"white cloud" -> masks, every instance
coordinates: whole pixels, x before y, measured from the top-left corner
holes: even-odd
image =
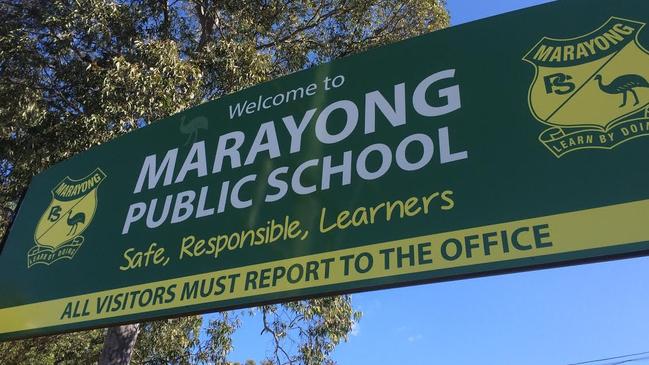
[[[357,322],[353,322],[350,334],[353,336],[358,336],[360,333],[360,326]]]
[[[408,330],[410,328],[407,326],[403,325],[396,328],[396,332],[398,333],[402,333]]]
[[[409,336],[407,339],[408,342],[413,343],[418,341],[422,339],[424,337],[420,334],[416,334],[416,335]]]

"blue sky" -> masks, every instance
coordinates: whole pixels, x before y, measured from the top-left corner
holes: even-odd
[[[604,263],[505,275],[365,293],[353,295],[354,307],[365,313],[349,340],[336,349],[333,357],[340,364],[396,364],[565,365],[649,351],[649,257]],[[447,0],[453,25],[547,2],[538,0]],[[260,337],[260,320],[253,317],[244,318],[242,328],[235,334],[231,360],[243,362],[247,359],[262,360],[271,348],[270,338]],[[611,365],[635,359],[624,364],[649,364],[649,357],[639,356],[588,363],[591,365]]]
[[[550,2],[547,0],[447,0],[447,7],[451,15],[451,21],[452,25],[456,25],[516,10],[532,6]]]

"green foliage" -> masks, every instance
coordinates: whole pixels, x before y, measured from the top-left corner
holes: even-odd
[[[231,335],[237,327],[236,323],[228,320],[229,313],[223,313],[218,320],[212,321],[204,331],[212,334],[207,341],[201,341],[200,336],[202,321],[201,316],[196,316],[142,323],[140,327],[140,334],[134,349],[131,363],[135,365],[177,364],[181,365],[206,363],[215,364],[228,364],[225,357],[231,349]],[[5,343],[0,343],[0,355],[2,364],[96,364],[103,346],[105,329],[88,331],[56,336],[43,337]],[[213,335],[217,330],[220,335]]]
[[[353,311],[351,304],[351,296],[338,296],[287,303],[280,306],[262,306],[263,327],[262,333],[271,334],[274,345],[273,355],[266,360],[268,364],[326,364],[331,362],[328,356],[341,341],[347,340],[355,322],[359,321],[362,313]]]
[[[81,364],[89,364],[96,363],[102,348],[103,340],[103,331],[99,330],[88,331],[56,336],[42,337],[34,339],[10,342],[6,343],[0,343],[0,356],[2,364],[58,364],[62,365]]]
[[[380,0],[329,0],[292,2],[280,0],[52,0],[0,0],[0,238],[6,233],[6,228],[31,177],[57,162],[147,124],[208,100],[329,60],[447,26],[449,21],[444,0],[398,1]],[[271,337],[275,348],[266,363],[290,363],[319,364],[330,362],[328,356],[336,345],[345,339],[358,315],[352,310],[350,297],[344,296],[262,307],[263,334]],[[137,364],[177,363],[186,364],[206,362],[226,364],[228,352],[232,349],[231,335],[239,325],[233,314],[224,314],[208,324],[204,342],[199,337],[202,319],[194,317],[143,324],[133,360]],[[104,330],[86,332],[0,344],[3,363],[54,364],[94,362],[100,353]]]

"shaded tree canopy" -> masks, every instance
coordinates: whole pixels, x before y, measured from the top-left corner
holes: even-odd
[[[188,108],[264,81],[370,48],[448,26],[449,19],[444,0],[395,1],[383,0],[307,0],[298,2],[275,0],[0,0],[0,237],[4,236],[7,226],[31,177],[53,164],[106,141]],[[257,315],[263,317],[261,333],[269,337],[272,345],[268,358],[269,363],[289,363],[320,364],[330,362],[329,353],[351,330],[355,317],[348,295],[262,307]],[[238,326],[239,316],[225,313],[217,315],[212,323],[203,324],[200,316],[144,324],[134,352],[133,364],[180,363],[225,363],[232,345],[231,336]],[[0,344],[3,363],[93,363],[101,350],[103,329],[86,332]]]

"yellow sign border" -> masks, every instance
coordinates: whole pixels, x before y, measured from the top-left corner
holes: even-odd
[[[490,264],[512,260],[536,258],[551,255],[572,253],[591,249],[606,248],[649,241],[649,200],[634,202],[497,224],[368,245],[347,249],[276,261],[137,285],[0,309],[0,334],[5,334],[42,328],[170,309],[179,307],[212,303],[216,305],[229,300],[359,281],[441,270],[454,269],[484,264]],[[232,292],[225,292],[217,297],[211,296],[183,301],[178,297],[171,302],[105,313],[92,313],[82,316],[60,319],[70,303],[80,303],[88,300],[93,307],[98,298],[131,291],[168,287],[175,284],[178,288],[187,283],[218,276],[241,275],[248,272],[333,258],[365,252],[380,257],[380,250],[395,248],[405,248],[421,242],[432,242],[432,262],[420,265],[386,268],[382,265],[374,265],[374,269],[365,273],[352,272],[344,276],[342,261],[337,260],[331,263],[331,274],[327,279],[289,283],[285,280],[275,286],[245,290],[243,286],[244,280],[239,280]],[[453,261],[443,260],[440,255],[434,254],[441,243],[450,238],[480,235],[491,232],[512,231],[520,227],[531,227],[538,225],[547,225],[552,246],[537,250],[511,250],[507,253],[495,249],[489,256],[477,249],[470,259],[464,256]]]

